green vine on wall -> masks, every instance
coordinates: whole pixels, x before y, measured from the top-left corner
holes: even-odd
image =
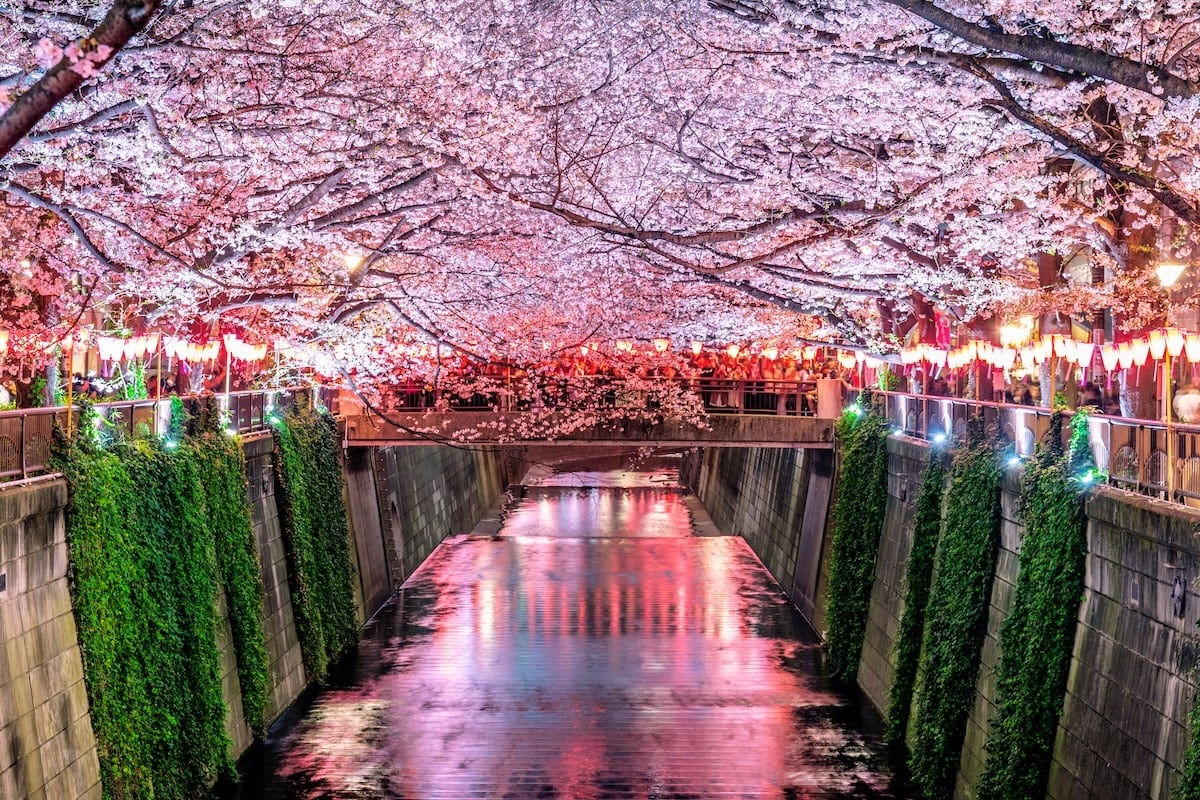
[[[1200,734],[1200,702],[1193,701],[1193,706],[1189,714],[1189,722],[1190,738],[1179,769],[1179,775],[1172,792],[1173,800],[1200,800]]]
[[[942,535],[936,559],[935,578],[928,601],[922,649],[924,655],[918,671],[915,702],[914,739],[909,763],[913,784],[927,800],[949,800],[964,738],[966,721],[974,698],[982,641],[985,635],[991,584],[997,554],[1000,515],[999,500],[999,468],[995,450],[986,439],[980,418],[969,421],[966,445],[956,453],[946,494]]]
[[[1084,593],[1084,575],[1087,547],[1086,520],[1080,491],[1091,481],[1093,465],[1087,443],[1087,414],[1079,413],[1073,418],[1072,452],[1064,453],[1062,443],[1063,411],[1054,411],[1044,443],[1025,468],[1020,508],[1024,531],[1013,605],[1000,633],[1001,658],[996,683],[996,713],[989,728],[985,746],[988,755],[978,794],[982,800],[1014,800],[1043,797],[1073,649],[1078,609]]]
[[[209,412],[198,416],[209,425],[206,429],[197,428],[187,442],[194,448],[204,476],[203,485],[210,523],[213,530],[237,665],[244,718],[252,731],[260,737],[265,734],[270,675],[263,620],[264,587],[246,488],[246,460],[241,446],[220,427],[218,414]]]
[[[357,642],[357,625],[353,595],[354,570],[352,566],[346,511],[342,493],[342,474],[338,456],[340,445],[333,416],[303,405],[290,411],[275,429],[276,452],[275,467],[280,490],[278,494],[291,573],[292,599],[305,668],[311,679],[323,679],[331,664]]]
[[[887,721],[886,738],[889,744],[898,745],[905,741],[911,710],[913,693],[918,670],[923,632],[936,551],[941,528],[943,495],[948,462],[942,451],[934,449],[924,473],[914,515],[912,541],[906,567],[904,608],[899,623],[894,650],[896,664],[886,717]]]
[[[849,683],[856,678],[866,627],[878,545],[885,514],[887,494],[887,439],[889,431],[886,418],[871,408],[868,394],[868,408],[853,406],[844,413],[837,426],[837,437],[840,444],[841,462],[838,478],[831,551],[826,640],[830,671],[834,678]]]
[[[55,459],[70,483],[67,530],[75,613],[105,796],[109,798],[188,798],[204,796],[219,775],[233,773],[225,728],[215,611],[219,583],[214,540],[201,480],[202,467],[194,449],[182,447],[168,452],[156,442],[139,440],[102,451],[95,444],[94,412],[87,408],[81,415],[81,434],[68,444],[60,439]]]

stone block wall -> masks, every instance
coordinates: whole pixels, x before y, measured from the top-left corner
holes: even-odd
[[[267,704],[266,715],[269,722],[281,715],[302,692],[307,685],[299,639],[296,629],[289,585],[289,571],[278,506],[275,496],[274,461],[274,442],[270,435],[244,439],[243,444],[247,461],[247,483],[252,512],[252,522],[258,547],[264,586],[263,616],[271,676],[270,697]],[[231,705],[231,699],[227,696],[227,705]]]
[[[954,795],[959,798],[973,798],[984,769],[986,754],[983,748],[991,718],[995,715],[996,677],[1000,659],[999,639],[1001,626],[1011,610],[1019,567],[1020,545],[1024,530],[1018,513],[1022,474],[1020,468],[1006,468],[1001,480],[1001,521],[999,550],[991,587],[991,598],[987,618],[987,630],[981,649],[975,699],[969,714]]]
[[[88,702],[67,574],[68,558],[64,521],[67,487],[61,479],[26,486],[0,487],[0,646],[0,797],[10,800],[101,797],[99,763],[88,711]]]
[[[920,490],[921,479],[929,459],[929,448],[924,442],[906,437],[888,437],[888,490],[884,525],[881,533],[866,631],[858,674],[859,684],[872,703],[880,710],[887,707],[895,666],[894,648],[900,617],[904,609],[905,579],[908,556],[912,543],[912,523]]]
[[[803,614],[818,630],[824,603],[817,600],[823,582],[819,580],[832,471],[832,451],[797,448],[707,448],[698,457],[700,464],[694,489],[718,529],[726,534],[742,536]],[[697,475],[695,465],[685,462],[680,473]]]
[[[1187,717],[1195,698],[1196,634],[1200,599],[1196,595],[1196,579],[1200,574],[1200,550],[1196,537],[1200,527],[1200,511],[1102,486],[1088,500],[1089,544],[1086,577],[1087,590],[1082,602],[1063,714],[1060,720],[1047,796],[1056,800],[1092,797],[1167,800],[1189,736]],[[1172,600],[1178,577],[1186,593],[1180,610]]]
[[[1047,799],[1168,800],[1189,737],[1188,716],[1197,694],[1193,671],[1197,665],[1197,619],[1200,615],[1200,564],[1200,511],[1101,486],[1087,500],[1089,556],[1072,662],[1047,787]],[[826,512],[837,487],[819,484],[821,451],[711,448],[685,462],[683,471],[697,477],[692,485],[720,531],[743,536],[800,608],[807,602],[814,611],[805,615],[820,632],[828,561]],[[893,678],[894,639],[903,604],[903,579],[911,542],[911,523],[929,448],[926,443],[894,436],[889,442],[889,495],[859,676],[864,693],[879,709],[885,709]],[[1000,631],[1013,602],[1023,530],[1018,509],[1022,473],[1019,468],[1006,468],[1001,485],[1001,536],[974,703],[970,713],[954,797],[973,798],[985,764],[984,740],[994,709]],[[810,597],[798,592],[807,555],[816,552],[820,575]],[[1175,597],[1177,577],[1185,592],[1181,617]],[[823,541],[804,546],[804,537],[815,527]]]
[[[373,448],[377,502],[383,534],[383,546],[392,589],[398,588],[448,534],[468,532],[498,502],[507,484],[502,451],[496,448],[466,448],[442,446],[402,446],[387,448]],[[352,452],[348,459],[353,463],[358,457]]]

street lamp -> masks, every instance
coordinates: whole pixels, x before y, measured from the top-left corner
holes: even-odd
[[[1174,452],[1171,413],[1171,379],[1172,375],[1171,358],[1180,354],[1183,342],[1177,331],[1175,336],[1168,336],[1164,350],[1164,385],[1163,389],[1164,407],[1164,417],[1166,429],[1166,478],[1167,500],[1173,499],[1174,491]],[[1155,271],[1161,286],[1167,294],[1184,272],[1186,265],[1178,262],[1162,262],[1157,266]]]

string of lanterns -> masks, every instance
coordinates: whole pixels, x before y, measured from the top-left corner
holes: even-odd
[[[1190,333],[1174,327],[1149,331],[1147,335],[1118,343],[1099,344],[1075,340],[1070,336],[1058,334],[1046,335],[1035,341],[1021,345],[994,345],[986,341],[974,340],[954,349],[939,348],[929,344],[920,344],[900,350],[900,364],[907,366],[925,363],[931,367],[959,370],[981,362],[995,369],[1012,370],[1019,362],[1024,369],[1032,369],[1051,359],[1086,370],[1092,366],[1097,352],[1110,385],[1115,371],[1144,366],[1149,360],[1159,361],[1184,355],[1191,364],[1200,367],[1200,333]]]

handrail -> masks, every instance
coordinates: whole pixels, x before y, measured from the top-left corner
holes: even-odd
[[[79,407],[54,406],[49,407],[0,411],[0,482],[16,479],[25,480],[49,470],[54,426],[67,428],[68,414],[73,427],[79,420]],[[229,413],[231,433],[244,434],[270,429],[269,413],[274,406],[294,403],[299,395],[315,391],[325,405],[336,411],[336,390],[326,387],[282,387],[278,389],[243,391],[215,395],[223,412]],[[99,417],[109,425],[120,427],[130,437],[143,425],[154,435],[162,435],[169,425],[171,397],[156,399],[126,400],[98,403],[94,405]],[[186,401],[200,398],[202,394],[179,396]]]
[[[707,413],[756,413],[812,416],[816,413],[816,380],[800,381],[771,378],[743,379],[699,377],[641,378],[634,380],[589,375],[585,376],[547,376],[511,378],[485,377],[463,389],[428,386],[413,382],[395,387],[380,407],[390,411],[482,411],[515,412],[538,409],[578,407],[579,395],[594,400],[601,408],[643,407],[652,398],[638,385],[651,384],[671,385],[698,395]]]
[[[1095,413],[1088,415],[1089,442],[1098,470],[1110,485],[1177,502],[1200,506],[1200,425],[1133,418]],[[986,426],[993,427],[1012,443],[1014,459],[1023,459],[1033,454],[1036,444],[1047,435],[1052,410],[1042,407],[893,392],[882,392],[887,417],[899,433],[926,439],[952,438],[963,434],[968,417],[981,414]],[[1173,465],[1167,462],[1167,436],[1171,437],[1174,452]],[[1167,469],[1174,469],[1173,488],[1168,498]],[[1064,425],[1064,439],[1071,434]]]

